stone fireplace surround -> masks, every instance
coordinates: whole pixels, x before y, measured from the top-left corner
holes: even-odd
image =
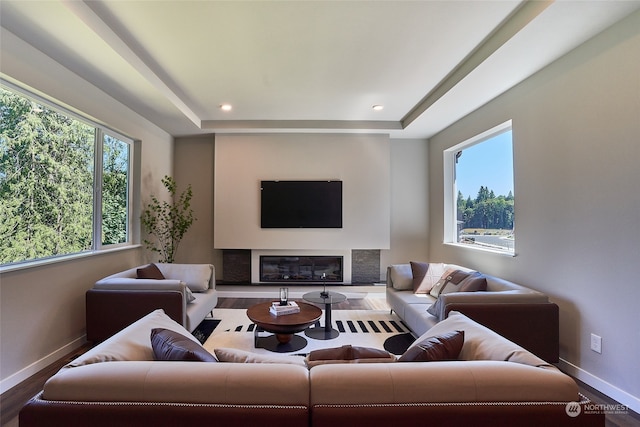
[[[368,284],[380,282],[380,250],[361,250],[357,249],[347,250],[266,250],[232,249],[223,251],[223,284],[264,284],[287,283],[292,285],[322,283],[321,281],[289,280],[281,282],[275,281],[262,281],[260,277],[260,257],[268,256],[285,257],[342,257],[342,281],[326,280],[326,284]]]
[[[351,274],[351,250],[296,250],[251,250],[251,283],[274,283],[272,282],[262,282],[260,279],[260,256],[296,256],[300,257],[311,256],[319,256],[342,257],[343,261],[342,265],[343,273],[342,283],[351,283],[352,279]]]
[[[277,282],[332,283],[343,283],[343,256],[328,256],[324,255],[302,256],[293,255],[283,256],[261,255],[259,263],[259,278],[260,282]]]

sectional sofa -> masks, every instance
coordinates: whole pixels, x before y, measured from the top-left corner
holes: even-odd
[[[218,294],[215,288],[215,270],[212,264],[155,263],[132,268],[111,275],[97,281],[92,288],[86,292],[86,333],[88,341],[97,342],[103,341],[155,309],[162,308],[166,314],[190,331],[194,330],[208,314],[212,312],[217,303]]]
[[[391,309],[403,320],[416,336],[420,336],[448,316],[450,311],[459,311],[478,322],[537,355],[548,362],[555,363],[559,361],[559,307],[550,301],[546,294],[494,276],[474,272],[468,268],[453,264],[440,264],[440,271],[450,272],[457,271],[471,273],[487,282],[483,291],[469,291],[442,293],[437,298],[428,292],[415,292],[422,277],[415,277],[414,272],[420,271],[419,265],[428,263],[411,263],[391,265],[387,268],[386,287],[386,300]]]
[[[331,427],[365,425],[371,427],[395,425],[480,426],[604,426],[604,415],[588,413],[587,400],[580,395],[574,381],[553,366],[460,313],[452,313],[417,340],[410,349],[420,350],[424,342],[452,331],[465,331],[456,360],[424,362],[390,360],[385,363],[329,363],[308,367],[303,356],[279,355],[207,362],[155,360],[150,334],[157,329],[179,333],[189,346],[200,346],[187,330],[160,310],[156,310],[72,361],[47,381],[43,390],[22,409],[19,416],[21,427],[89,426],[93,427],[136,426],[216,425],[294,427],[306,426]]]

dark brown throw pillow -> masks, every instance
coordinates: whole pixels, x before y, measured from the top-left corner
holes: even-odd
[[[463,280],[467,279],[472,273],[473,272],[467,272],[460,270],[455,270],[450,274],[448,282],[449,282],[456,285],[460,284]]]
[[[217,362],[216,358],[199,344],[185,336],[174,331],[162,328],[154,328],[151,332],[151,342],[155,360],[168,361],[190,361]]]
[[[156,265],[152,263],[145,267],[137,269],[137,279],[150,279],[161,280],[166,279],[162,273]]]
[[[413,288],[414,292],[419,288],[427,272],[429,267],[429,263],[419,262],[415,262],[411,261],[410,264],[412,272],[413,280]]]
[[[311,351],[308,356],[308,360],[351,360],[367,358],[383,358],[390,357],[390,353],[384,350],[374,348],[353,346],[349,345],[344,345],[339,347],[315,350]]]
[[[485,276],[478,272],[474,272],[460,283],[458,292],[466,292],[487,291],[487,282]]]
[[[391,362],[395,362],[396,358],[393,354],[384,350],[374,348],[353,346],[349,345],[344,345],[339,347],[324,349],[314,350],[309,353],[306,359],[307,365],[310,368],[319,364],[336,363],[359,363],[374,362],[378,363]]]
[[[455,331],[440,335],[430,337],[411,347],[397,360],[401,362],[442,361],[452,360],[456,360],[461,350],[464,343],[464,331]]]
[[[487,286],[486,279],[481,273],[476,271],[472,272],[465,272],[460,270],[456,270],[449,276],[450,278],[445,285],[440,293],[440,294],[444,294],[458,292],[462,292],[485,291]]]

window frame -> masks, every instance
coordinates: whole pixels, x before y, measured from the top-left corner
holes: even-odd
[[[456,161],[459,152],[486,141],[500,134],[510,131],[512,132],[512,147],[513,145],[513,128],[512,119],[507,121],[455,145],[443,151],[443,171],[444,175],[443,180],[443,205],[444,211],[443,234],[443,244],[473,250],[492,253],[512,257],[516,257],[516,242],[514,238],[513,251],[506,251],[460,243],[458,241],[458,233],[457,200],[458,192],[456,184]],[[515,169],[513,173],[514,185],[515,183]],[[515,213],[514,215],[514,230],[515,228]]]
[[[82,251],[0,264],[0,272],[5,272],[23,269],[62,261],[90,256],[94,254],[139,247],[136,224],[134,220],[136,212],[134,201],[135,199],[134,190],[139,187],[136,182],[139,152],[139,141],[113,129],[82,113],[75,111],[56,100],[37,94],[33,91],[4,79],[0,77],[0,87],[33,101],[77,121],[94,128],[93,190],[92,207],[92,242],[90,248]],[[104,139],[106,135],[128,144],[127,179],[127,202],[126,239],[123,243],[107,244],[102,244],[102,207],[103,166]]]

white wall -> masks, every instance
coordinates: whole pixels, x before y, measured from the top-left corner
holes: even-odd
[[[384,135],[269,134],[257,135],[217,135],[215,144],[214,243],[217,249],[386,249],[390,247],[390,162],[389,137]],[[260,229],[260,180],[343,180],[343,229]]]
[[[0,393],[10,388],[82,344],[85,333],[85,292],[101,277],[140,264],[146,257],[140,247],[108,253],[94,254],[76,259],[59,261],[33,268],[2,272],[0,279]],[[140,140],[137,150],[141,188],[142,194],[159,193],[163,190],[160,180],[165,174],[171,174],[173,158],[172,137],[112,98],[2,28],[0,36],[1,52],[0,62],[3,78],[20,82],[96,119],[135,139]]]
[[[561,368],[640,413],[640,372],[637,368],[640,351],[640,316],[638,310],[640,295],[637,267],[640,256],[640,166],[640,13],[636,13],[434,137],[430,141],[430,258],[461,264],[507,278],[547,293],[560,307]],[[515,185],[516,257],[484,253],[443,244],[443,181],[442,156],[443,150],[509,119],[513,119]],[[590,333],[602,336],[602,355],[590,350]]]

